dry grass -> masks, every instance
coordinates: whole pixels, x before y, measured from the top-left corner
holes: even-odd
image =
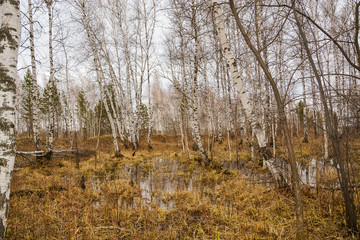
[[[32,165],[14,171],[11,195],[7,239],[291,239],[295,238],[294,202],[292,193],[281,190],[275,190],[257,182],[251,182],[235,171],[229,171],[216,166],[229,155],[224,149],[226,145],[216,145],[214,168],[205,168],[198,163],[183,156],[180,144],[176,136],[153,136],[153,150],[147,150],[145,143],[141,143],[140,149],[133,158],[131,150],[123,150],[124,158],[113,158],[111,140],[109,136],[101,137],[100,151],[95,159],[93,155],[82,159],[80,163],[80,169],[76,169],[75,159],[54,159],[41,165]],[[306,231],[309,239],[347,239],[340,192],[321,190],[317,193],[312,189],[304,189]],[[179,182],[174,191],[165,194],[161,191],[162,183],[154,180],[164,178]],[[154,183],[150,196],[145,197],[139,183],[148,178],[148,174],[153,174]],[[175,159],[176,165],[154,165],[152,159],[156,157],[167,159]],[[94,149],[97,139],[90,139],[79,143],[81,149]],[[247,146],[242,146],[240,159],[247,160],[249,154]],[[29,139],[20,139],[18,149],[27,149]],[[65,148],[68,143],[65,139],[57,142],[57,148]],[[159,200],[168,207],[160,207]],[[191,152],[195,158],[197,153]],[[232,155],[236,156],[235,148]],[[189,189],[190,181],[193,187]],[[136,177],[133,176],[136,168]]]

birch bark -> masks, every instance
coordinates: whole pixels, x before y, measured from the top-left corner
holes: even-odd
[[[216,81],[217,85],[216,98],[219,104],[217,104],[217,127],[216,125],[217,131],[217,139],[221,145],[223,143],[222,128],[221,109],[221,103],[220,84],[220,59],[219,55],[220,55],[218,50],[216,50]],[[218,45],[217,43],[216,45]]]
[[[32,110],[33,114],[32,116],[33,120],[32,122],[33,126],[32,127],[33,129],[35,149],[36,151],[40,151],[41,150],[39,132],[39,101],[38,96],[39,98],[39,93],[37,81],[36,60],[35,52],[34,35],[34,28],[33,15],[32,4],[32,0],[28,0],[29,15],[30,41],[31,60],[32,72],[32,78],[33,88],[34,98],[33,100],[35,104],[32,105]]]
[[[198,108],[199,104],[198,87],[198,82],[199,60],[199,44],[198,27],[196,17],[196,12],[194,4],[194,1],[192,1],[192,25],[194,32],[195,47],[194,60],[194,70],[192,95],[191,108],[190,115],[192,119],[192,121],[193,137],[198,147],[203,161],[206,166],[210,165],[210,161],[205,150],[203,146],[201,137],[200,132],[199,117]]]
[[[48,10],[49,32],[49,52],[50,70],[49,83],[50,87],[49,94],[49,120],[48,141],[47,151],[51,152],[53,148],[54,131],[55,117],[54,100],[53,91],[55,83],[54,78],[54,65],[53,56],[52,35],[52,27],[53,23],[52,14],[52,10],[53,0],[45,0],[46,5]]]
[[[250,101],[243,86],[243,82],[237,68],[236,62],[231,51],[229,42],[226,37],[224,27],[224,22],[221,8],[220,7],[218,1],[212,0],[210,5],[214,6],[215,22],[216,29],[219,40],[221,44],[221,48],[226,58],[227,62],[227,66],[230,72],[231,72],[231,76],[234,82],[234,86],[235,86],[239,95],[244,111],[252,129],[257,138],[259,146],[262,149],[266,148],[266,142],[265,131],[263,127],[258,120],[254,111],[251,106]]]
[[[20,22],[20,14],[19,1],[8,1],[0,1],[0,109],[1,113],[0,120],[0,239],[4,239],[7,226],[7,219],[9,206],[10,186],[15,159],[15,111],[16,87],[15,80],[17,76],[17,64],[18,50],[20,39],[20,31],[21,27]]]
[[[301,70],[302,81],[303,95],[304,112],[304,134],[303,141],[304,143],[308,143],[308,110],[306,98],[306,93],[305,76],[305,68],[304,63]],[[301,49],[301,54],[303,60],[303,49]]]

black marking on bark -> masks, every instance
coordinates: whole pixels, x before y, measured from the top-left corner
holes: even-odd
[[[0,167],[6,167],[7,165],[8,160],[4,158],[0,158]]]
[[[4,238],[5,236],[5,230],[6,230],[4,225],[3,224],[3,220],[4,219],[0,218],[0,238]]]
[[[260,148],[259,152],[261,153],[264,159],[264,160],[268,160],[272,157],[272,153],[270,151],[267,147],[263,147],[261,148]]]
[[[0,120],[0,131],[7,132],[7,134],[10,130],[11,129],[15,128],[14,127],[14,123],[10,122],[6,119],[1,117]]]
[[[14,5],[14,7],[18,10],[19,9],[19,5],[20,1],[18,0],[0,0],[0,5],[5,4],[3,3],[8,2],[13,5]]]
[[[5,208],[5,212],[4,219],[2,218],[0,218],[0,238],[3,239],[5,235],[6,227],[5,225],[4,227],[3,221],[7,219],[8,211],[8,205],[6,197],[6,192],[2,193],[0,193],[0,210],[4,210],[4,206]]]
[[[5,155],[8,156],[14,154],[12,149],[14,149],[15,144],[15,140],[14,136],[12,140],[11,136],[10,139],[4,141],[0,141],[0,150],[1,148],[4,152],[3,153],[4,157]],[[13,139],[14,141],[12,141]]]
[[[12,28],[7,26],[2,25],[0,28],[0,41],[6,41],[7,39],[7,42],[10,48],[16,48],[18,44],[11,32],[12,31],[18,31],[14,28]],[[2,51],[6,48],[3,46],[1,46],[0,52],[4,52]]]
[[[15,111],[15,108],[14,107],[10,107],[4,104],[6,106],[0,107],[0,114],[1,114],[7,111]]]
[[[14,144],[10,144],[9,147],[10,150],[9,151],[5,151],[3,152],[3,156],[15,156],[15,142]]]
[[[5,91],[3,92],[9,91],[13,91],[15,94],[16,86],[14,79],[8,75],[8,73],[9,71],[2,66],[0,66],[0,90]],[[0,48],[0,53],[1,51],[1,46]]]
[[[4,206],[6,202],[6,192],[2,193],[0,193],[0,210],[4,210]]]

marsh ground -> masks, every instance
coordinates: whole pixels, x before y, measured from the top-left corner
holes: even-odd
[[[96,139],[80,140],[78,146],[82,154],[78,168],[74,156],[68,155],[54,156],[51,161],[44,160],[31,164],[24,158],[18,156],[12,184],[7,239],[291,239],[295,237],[294,199],[290,189],[277,189],[265,169],[256,161],[251,161],[248,147],[240,145],[233,150],[231,160],[226,144],[216,144],[214,150],[214,158],[212,166],[206,168],[197,161],[197,152],[191,152],[192,158],[188,159],[183,155],[178,137],[158,135],[153,137],[153,149],[148,150],[143,142],[134,157],[131,150],[123,150],[123,158],[113,158],[111,136],[101,137],[98,153],[94,155]],[[347,239],[341,194],[338,190],[324,189],[316,189],[304,186],[303,190],[305,205],[306,232],[309,239]],[[298,157],[307,160],[306,156],[312,156],[316,154],[317,145],[315,141],[308,146],[299,141],[297,149]],[[22,138],[18,140],[18,150],[31,150],[32,139]],[[56,142],[57,149],[68,146],[68,140],[61,139]]]

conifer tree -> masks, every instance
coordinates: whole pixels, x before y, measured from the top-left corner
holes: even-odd
[[[27,70],[26,74],[24,77],[24,79],[22,87],[23,92],[22,101],[22,116],[26,123],[28,130],[29,136],[33,136],[33,107],[34,105],[33,100],[35,95],[33,90],[33,86],[32,75],[30,71],[31,70]]]
[[[52,119],[51,119],[50,115],[52,115],[52,113],[50,109],[53,109],[54,121],[55,119],[58,124],[61,115],[63,111],[61,102],[61,98],[60,93],[57,88],[55,83],[53,81],[49,81],[46,86],[44,90],[43,96],[41,100],[41,105],[40,107],[42,112],[46,117],[48,124],[51,124]]]

